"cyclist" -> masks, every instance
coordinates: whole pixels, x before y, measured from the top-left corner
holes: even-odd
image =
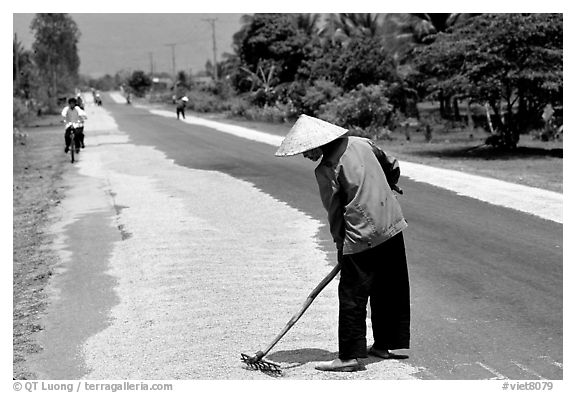
[[[102,104],[102,101],[101,96],[99,91],[95,91],[94,96],[94,102],[99,106],[103,105]]]
[[[68,105],[64,107],[61,114],[66,125],[65,138],[65,153],[68,153],[71,141],[70,132],[73,127],[82,148],[85,148],[84,141],[84,135],[83,131],[84,127],[84,122],[87,118],[86,112],[78,106],[76,98],[68,98]]]

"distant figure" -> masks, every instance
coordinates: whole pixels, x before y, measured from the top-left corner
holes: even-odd
[[[92,88],[91,91],[92,89],[93,100],[96,105],[100,106],[102,105],[102,101],[101,96],[99,91]]]
[[[177,103],[176,108],[177,119],[180,119],[180,115],[182,115],[182,118],[185,119],[185,111],[186,105],[189,99],[185,96],[179,99]]]
[[[85,109],[84,104],[81,93],[78,93],[76,98],[77,106],[81,108],[80,109],[84,110]]]

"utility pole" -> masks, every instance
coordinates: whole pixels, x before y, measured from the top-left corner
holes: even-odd
[[[154,74],[154,68],[153,53],[151,52],[149,52],[150,64],[150,75],[153,76]]]
[[[207,19],[203,19],[203,21],[205,21],[211,24],[212,29],[213,51],[213,69],[214,67],[213,76],[214,80],[218,80],[217,61],[217,50],[216,46],[215,27],[215,23],[217,20],[217,18],[209,18]]]
[[[178,44],[174,43],[170,43],[172,44],[166,44],[166,46],[170,46],[172,49],[172,74],[175,82],[176,78],[176,74],[175,55],[175,46]]]

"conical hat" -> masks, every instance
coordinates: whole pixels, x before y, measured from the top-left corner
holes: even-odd
[[[322,146],[332,141],[345,134],[348,130],[317,118],[305,115],[301,115],[291,129],[282,142],[275,154],[277,156],[290,156],[300,154],[312,149]]]

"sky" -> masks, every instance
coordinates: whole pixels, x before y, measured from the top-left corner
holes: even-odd
[[[81,34],[78,46],[78,53],[80,57],[80,74],[97,77],[107,74],[113,75],[120,70],[139,70],[171,73],[173,68],[173,50],[176,72],[181,70],[194,73],[205,69],[206,62],[213,59],[213,48],[212,27],[207,19],[215,19],[215,29],[217,60],[220,61],[224,52],[232,53],[232,36],[241,28],[241,13],[69,13],[77,25]],[[13,13],[13,31],[26,48],[30,49],[34,38],[29,26],[35,13]]]

